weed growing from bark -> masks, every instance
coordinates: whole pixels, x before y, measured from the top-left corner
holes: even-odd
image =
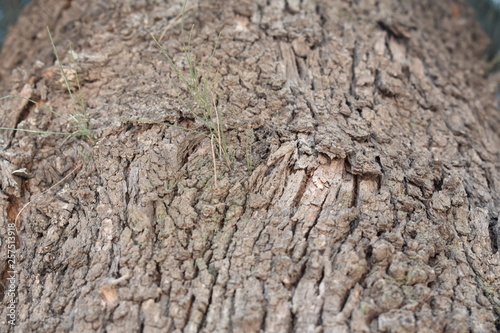
[[[72,111],[68,117],[68,121],[76,128],[74,132],[59,132],[31,130],[15,128],[0,127],[0,130],[9,130],[40,134],[44,134],[63,135],[67,136],[66,140],[72,137],[82,137],[87,140],[91,141],[94,139],[94,135],[89,126],[89,121],[84,100],[81,94],[81,87],[77,72],[76,65],[72,50],[70,53],[73,58],[73,62],[70,70],[74,71],[77,86],[76,90],[72,88],[65,70],[63,67],[49,29],[47,28],[48,33],[57,64],[71,99],[72,105]],[[0,98],[0,100],[14,98],[23,99],[35,105],[52,113],[58,117],[64,118],[64,115],[58,113],[49,107],[41,104],[29,98],[17,95],[9,95]]]
[[[211,150],[214,174],[214,183],[216,187],[218,174],[217,160],[222,161],[229,169],[231,166],[231,161],[228,152],[227,145],[223,128],[221,111],[217,103],[217,89],[218,85],[217,74],[211,76],[212,68],[212,60],[220,38],[220,33],[217,39],[206,66],[197,63],[195,57],[192,53],[191,48],[191,42],[193,29],[190,30],[189,37],[186,43],[185,35],[183,18],[182,20],[181,32],[184,46],[184,55],[188,64],[188,73],[186,74],[177,66],[158,40],[152,34],[151,36],[171,65],[180,81],[185,85],[189,94],[193,100],[196,106],[194,109],[181,100],[184,106],[201,126],[202,130],[194,130],[179,126],[151,121],[138,121],[141,122],[163,124],[169,126],[200,134],[208,138],[211,144]]]

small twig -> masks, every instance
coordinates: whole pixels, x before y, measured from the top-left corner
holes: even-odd
[[[214,140],[214,136],[212,133],[211,140],[211,148],[213,165],[214,173],[214,184],[216,188],[217,186],[217,169],[215,152],[214,145],[215,145]]]

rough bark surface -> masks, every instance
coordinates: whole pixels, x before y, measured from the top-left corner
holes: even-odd
[[[210,141],[202,136],[174,127],[129,120],[151,120],[198,128],[182,101],[191,102],[172,68],[149,35],[164,36],[161,43],[180,67],[186,69],[180,24],[171,24],[182,8],[182,2],[157,0],[71,1],[33,1],[8,36],[1,54],[0,95],[19,94],[67,114],[72,105],[58,72],[45,27],[51,27],[63,64],[69,64],[71,42],[95,138],[94,142],[3,130],[1,134],[0,263],[3,301],[0,320],[1,332],[477,332],[494,332],[499,326],[500,226],[498,220],[500,197],[500,118],[493,99],[494,85],[483,77],[481,55],[487,43],[464,1],[314,1],[310,0],[190,1],[184,19],[186,28],[194,25],[191,48],[198,59],[208,59],[220,31],[219,47],[214,54],[214,67],[220,75],[220,104],[233,163],[229,170],[221,164],[218,184],[214,187]],[[0,126],[55,131],[70,131],[67,121],[20,99],[0,100]],[[16,224],[17,322],[14,327],[7,324],[7,228],[8,223]],[[25,167],[27,174],[11,172]]]

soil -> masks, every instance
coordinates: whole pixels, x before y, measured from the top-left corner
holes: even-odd
[[[0,96],[18,94],[40,104],[13,97],[0,102],[0,127],[63,132],[75,131],[64,115],[72,113],[73,105],[52,50],[46,27],[51,31],[62,63],[69,71],[75,66],[94,139],[2,130],[0,146],[1,196],[0,260],[3,306],[0,317],[1,332],[493,332],[500,329],[500,252],[499,113],[495,105],[495,83],[484,75],[482,58],[487,42],[465,1],[307,1],[190,1],[181,21],[182,1],[133,0],[33,0],[10,32],[0,55]],[[231,163],[216,157],[217,184],[214,177],[214,153],[207,129],[191,111],[195,100],[150,35],[155,35],[178,68],[187,73],[186,40],[197,63],[213,64],[200,78],[219,83],[215,103],[219,110]],[[77,88],[74,72],[69,84]],[[41,104],[64,116],[52,114]],[[14,312],[8,307],[15,298]]]

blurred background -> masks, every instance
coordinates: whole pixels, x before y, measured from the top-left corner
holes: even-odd
[[[0,0],[0,47],[2,46],[4,38],[9,26],[16,22],[18,16],[21,10],[30,0]]]

